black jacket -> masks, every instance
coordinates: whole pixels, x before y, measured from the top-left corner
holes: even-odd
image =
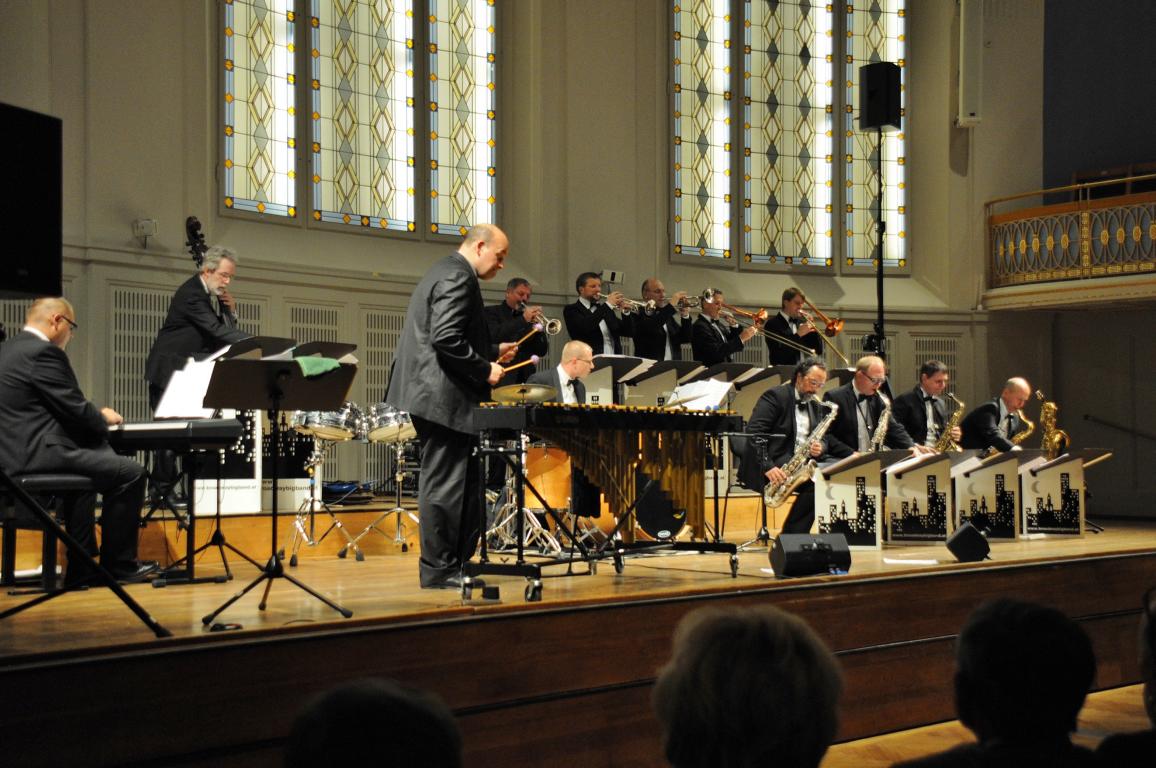
[[[625,315],[620,319],[606,303],[597,304],[591,312],[581,302],[577,300],[563,308],[563,318],[567,332],[571,339],[585,342],[591,347],[595,355],[604,354],[604,341],[599,325],[604,319],[613,341],[614,354],[622,354],[621,335],[629,336],[633,335],[634,321],[631,315]]]
[[[921,444],[926,442],[928,431],[928,427],[923,397],[924,393],[920,385],[894,398],[892,414],[896,421],[901,424],[912,439]],[[946,406],[943,397],[937,397],[933,403],[933,412],[938,432],[942,431],[947,419]]]
[[[634,354],[639,357],[661,361],[665,356],[665,348],[668,335],[671,343],[672,360],[682,360],[682,344],[691,342],[692,323],[689,317],[685,318],[678,317],[678,310],[674,305],[668,304],[651,315],[641,314],[634,319]]]
[[[1000,401],[998,397],[978,406],[964,417],[961,423],[962,437],[960,444],[963,449],[984,449],[994,446],[1001,451],[1009,451],[1015,444],[999,434]],[[1013,413],[1008,438],[1023,430],[1026,426],[1020,418]]]
[[[831,456],[838,458],[844,458],[853,454],[858,448],[858,407],[857,396],[852,383],[848,383],[828,392],[824,399],[839,406],[839,412],[828,433]],[[912,438],[896,420],[893,408],[883,445],[892,449],[911,448],[914,444]],[[867,426],[868,434],[872,435],[884,408],[882,398],[877,394],[864,401],[869,418]]]
[[[768,331],[810,348],[818,356],[822,356],[824,350],[823,341],[819,336],[820,330],[802,337],[794,333],[787,322],[780,313],[776,313],[764,324],[764,329]],[[768,336],[765,337],[770,359],[770,365],[793,365],[799,362],[803,356],[802,352],[782,344]]]
[[[727,335],[725,340],[721,337],[709,319],[701,313],[692,326],[691,333],[692,352],[695,360],[708,367],[719,363],[730,362],[733,354],[742,351],[744,344],[741,338],[741,327],[732,327],[726,330]]]
[[[236,319],[222,302],[220,317],[214,312],[211,300],[198,274],[185,281],[177,290],[171,300],[166,318],[151,348],[146,365],[146,379],[156,387],[165,388],[173,372],[182,369],[189,357],[212,353],[224,346],[248,338],[249,334],[238,329]]]

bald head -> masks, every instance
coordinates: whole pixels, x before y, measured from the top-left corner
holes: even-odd
[[[593,367],[593,350],[587,343],[577,340],[571,340],[563,348],[561,358],[561,366],[571,378],[580,379],[589,374]]]
[[[492,224],[483,223],[472,226],[467,232],[458,252],[471,263],[480,279],[487,280],[495,276],[503,267],[509,245],[507,236],[500,228]]]
[[[1025,378],[1019,377],[1013,377],[1008,379],[1005,383],[1001,393],[1001,397],[1007,409],[1013,412],[1020,409],[1025,405],[1031,394],[1031,387],[1029,383]]]
[[[75,312],[70,302],[61,297],[48,297],[35,300],[26,312],[26,326],[34,328],[44,334],[50,342],[63,349],[71,338],[72,332],[76,325],[75,318]]]

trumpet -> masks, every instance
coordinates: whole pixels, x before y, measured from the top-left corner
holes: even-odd
[[[520,344],[536,331],[541,330],[550,336],[558,335],[562,329],[562,323],[560,319],[546,317],[540,309],[533,314],[531,323],[535,325],[535,328],[518,342]],[[527,308],[525,302],[520,302],[518,306],[519,310],[524,313]],[[541,326],[540,330],[537,326]]]
[[[694,308],[699,308],[701,305],[701,301],[700,297],[692,296],[688,295],[678,301],[677,306],[679,309]]]
[[[653,300],[635,300],[623,297],[621,301],[617,306],[624,314],[628,314],[637,311],[647,315],[653,315],[657,308],[657,303]],[[594,297],[594,302],[604,302],[609,303],[607,295],[598,292]]]

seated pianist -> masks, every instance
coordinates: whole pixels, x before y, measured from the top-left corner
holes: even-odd
[[[24,329],[0,345],[0,439],[0,468],[11,474],[68,474],[89,477],[102,496],[101,541],[98,549],[95,531],[95,494],[90,492],[67,497],[58,511],[69,533],[122,583],[142,580],[158,568],[156,562],[141,563],[137,558],[138,529],[145,485],[145,470],[136,461],[117,454],[108,443],[109,426],[123,423],[121,415],[109,407],[99,408],[84,397],[64,350],[78,326],[72,305],[64,298],[41,298],[28,307]],[[93,574],[84,564],[70,561],[65,576],[65,586],[80,586],[91,581]]]

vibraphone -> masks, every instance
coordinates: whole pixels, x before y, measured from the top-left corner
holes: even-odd
[[[636,473],[655,480],[677,508],[686,510],[686,522],[697,539],[705,538],[705,434],[742,430],[742,421],[738,415],[730,412],[548,403],[525,405],[485,403],[474,410],[474,430],[509,429],[520,430],[557,445],[568,452],[572,462],[603,490],[613,514],[618,515],[634,506],[637,495]]]

